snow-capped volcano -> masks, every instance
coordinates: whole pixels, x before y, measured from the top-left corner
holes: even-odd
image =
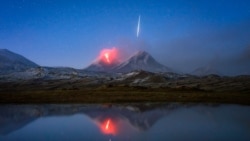
[[[101,60],[99,60],[93,63],[88,67],[84,70],[93,71],[99,71],[118,72],[129,72],[137,70],[142,70],[152,72],[170,72],[171,70],[171,69],[159,63],[148,53],[144,51],[140,51],[138,52],[127,60],[121,63],[115,62],[111,64],[108,64],[104,62]]]
[[[38,67],[38,65],[33,62],[22,56],[12,52],[6,49],[0,49],[0,73],[7,73],[21,71],[31,68]]]
[[[126,61],[120,64],[113,68],[113,71],[118,72],[130,72],[136,70],[142,70],[152,72],[170,72],[171,70],[171,69],[157,62],[150,54],[145,51],[140,51],[136,53],[136,54],[131,57]]]

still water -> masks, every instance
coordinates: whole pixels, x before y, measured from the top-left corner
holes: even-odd
[[[169,103],[165,104],[132,104],[112,105],[108,104],[98,105],[57,105],[53,104],[43,105],[0,105],[0,140],[3,141],[87,141],[93,140],[100,141],[194,141],[198,140],[207,141],[217,140],[234,141],[250,141],[250,106],[230,105],[198,104],[190,104]]]

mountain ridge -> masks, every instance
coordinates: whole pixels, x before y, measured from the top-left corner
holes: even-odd
[[[39,67],[40,66],[31,61],[25,57],[23,56],[8,50],[9,49],[0,49],[0,70],[1,68],[0,74],[15,72],[22,71],[32,68],[37,67]]]
[[[108,64],[103,63],[100,61],[95,62],[90,65],[86,68],[83,70],[94,71],[105,71],[119,73],[125,73],[140,70],[152,72],[170,72],[173,70],[157,62],[150,54],[145,51],[139,51],[133,55],[126,60],[120,63],[115,63],[110,65]]]
[[[205,66],[203,67],[199,67],[192,71],[190,74],[198,76],[204,76],[213,74],[222,76],[220,72],[213,67],[211,66]]]

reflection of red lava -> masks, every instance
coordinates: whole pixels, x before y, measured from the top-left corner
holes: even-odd
[[[101,124],[101,131],[105,134],[110,134],[115,135],[116,133],[115,125],[114,124],[111,120],[112,119],[108,119],[106,120],[102,123]]]
[[[112,64],[117,62],[118,60],[118,50],[115,48],[111,48],[113,49],[103,49],[101,52],[99,57],[102,61],[103,62],[107,64]]]

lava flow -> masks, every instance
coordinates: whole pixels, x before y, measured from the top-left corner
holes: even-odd
[[[111,48],[113,49],[103,49],[101,52],[99,57],[101,61],[108,65],[113,64],[118,62],[118,50],[115,48]]]
[[[115,125],[114,124],[111,120],[112,119],[109,119],[105,121],[101,124],[101,129],[104,134],[110,134],[115,135],[116,133]]]

